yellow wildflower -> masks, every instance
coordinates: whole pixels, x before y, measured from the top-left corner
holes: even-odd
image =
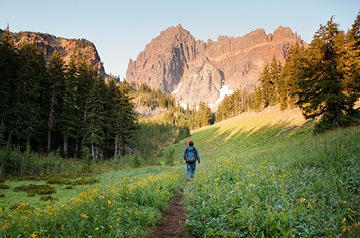
[[[107,201],[108,205],[111,205],[111,200],[109,200]]]
[[[25,206],[25,205],[21,203],[21,204],[18,205],[16,209],[17,210],[19,210]]]
[[[349,232],[351,229],[349,226],[345,226],[343,229],[343,230],[345,234]]]
[[[304,204],[306,202],[306,198],[301,198],[300,201],[301,204]]]
[[[220,178],[218,176],[215,180],[216,183],[219,182]]]
[[[85,214],[81,214],[81,217],[85,219],[90,218]]]
[[[37,237],[38,233],[39,232],[35,232],[29,237],[33,238]]]
[[[346,209],[352,213],[356,213],[358,212],[350,208],[348,208]]]

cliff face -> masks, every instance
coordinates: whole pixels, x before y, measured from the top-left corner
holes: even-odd
[[[216,42],[210,40],[206,42],[200,40],[196,41],[192,35],[180,25],[176,27],[171,27],[166,30],[161,32],[159,36],[152,40],[138,56],[135,61],[130,60],[126,75],[127,82],[137,85],[144,83],[153,88],[159,88],[166,93],[172,93],[184,104],[189,103],[190,105],[196,102],[203,101],[213,105],[219,99],[220,93],[220,89],[224,86],[230,86],[232,90],[242,87],[252,89],[257,83],[259,75],[265,65],[271,61],[274,56],[282,62],[284,62],[290,46],[296,43],[305,44],[298,35],[292,32],[290,28],[284,27],[280,27],[271,34],[267,35],[263,29],[259,29],[249,33],[241,37],[232,37],[220,36]]]
[[[84,54],[89,61],[94,67],[98,69],[99,75],[104,76],[106,75],[105,70],[101,61],[100,57],[94,44],[84,39],[68,39],[48,34],[31,32],[20,32],[18,33],[11,33],[12,38],[14,39],[15,45],[17,47],[22,46],[20,45],[35,43],[37,50],[44,53],[46,60],[50,60],[55,50],[57,50],[62,56],[66,62],[70,62],[70,57],[74,54]]]
[[[145,50],[138,55],[136,61],[130,60],[126,76],[127,82],[145,83],[153,88],[159,88],[164,92],[168,93],[174,90],[174,89],[180,82],[183,76],[184,72],[188,66],[188,62],[192,62],[195,58],[196,51],[195,46],[196,45],[194,37],[179,24],[176,28],[172,27],[169,28],[165,31],[161,32],[159,36],[152,40],[150,44],[146,45]]]

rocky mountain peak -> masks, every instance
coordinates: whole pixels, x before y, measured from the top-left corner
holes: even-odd
[[[301,39],[297,34],[292,32],[292,30],[288,27],[279,26],[274,32],[273,35],[273,41],[278,41],[282,39],[284,39],[282,40],[290,39],[294,38],[299,40],[300,42],[301,40]]]
[[[25,44],[30,44],[34,43],[37,50],[43,53],[46,60],[50,60],[55,50],[59,52],[62,56],[64,58],[65,62],[69,62],[71,57],[74,53],[87,55],[85,56],[93,66],[98,69],[99,75],[104,76],[106,75],[104,67],[96,48],[94,44],[88,40],[82,39],[68,39],[44,33],[32,32],[20,32],[16,33],[11,33],[11,37],[13,38],[16,47],[20,47]]]
[[[137,57],[136,61],[129,60],[129,63],[127,73],[127,78],[131,78],[130,82],[137,82],[138,84],[145,83],[154,88],[159,88],[164,92],[168,93],[174,90],[176,85],[178,85],[186,67],[188,67],[187,63],[195,58],[196,51],[195,48],[195,38],[179,24],[177,27],[170,27],[164,31],[161,32],[160,35],[153,39]],[[146,72],[153,72],[149,74]]]
[[[215,108],[223,88],[234,90],[241,87],[251,90],[257,83],[261,71],[265,65],[271,61],[274,56],[283,63],[291,46],[296,43],[305,44],[297,34],[292,32],[290,28],[281,26],[275,30],[273,34],[266,34],[264,29],[258,29],[240,37],[219,36],[217,41],[208,40],[207,42],[195,40],[193,36],[179,24],[175,27],[170,27],[163,31],[147,45],[134,61],[130,59],[126,75],[126,80],[135,86],[145,83],[152,88],[159,88],[166,93],[173,93],[178,100],[184,105],[188,104],[192,105],[201,101],[207,102]]]

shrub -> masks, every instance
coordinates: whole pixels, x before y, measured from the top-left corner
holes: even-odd
[[[19,191],[23,191],[30,195],[33,194],[37,194],[41,195],[48,194],[56,193],[56,192],[55,188],[48,185],[39,185],[32,184],[28,185],[24,185],[18,186],[14,188],[14,191],[19,192]]]

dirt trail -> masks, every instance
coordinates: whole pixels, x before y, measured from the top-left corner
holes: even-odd
[[[186,219],[183,201],[183,194],[184,193],[180,192],[171,200],[169,206],[163,215],[160,222],[150,235],[149,238],[193,238],[187,232],[185,228],[185,223]]]

